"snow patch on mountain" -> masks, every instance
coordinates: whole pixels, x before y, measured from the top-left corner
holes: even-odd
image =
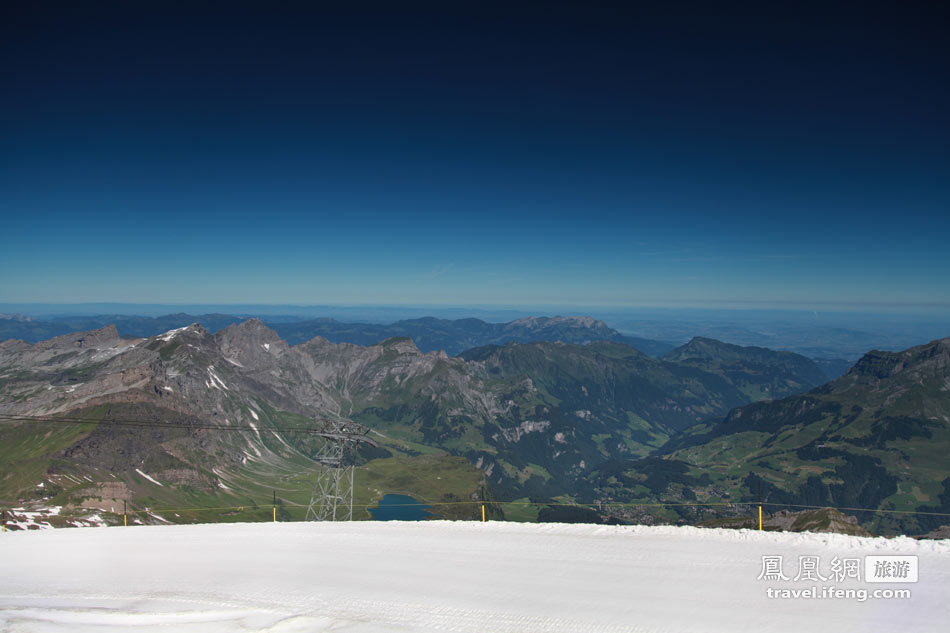
[[[141,470],[137,468],[134,470],[140,475],[146,479],[160,486],[163,486],[163,484],[153,478],[145,473]]]
[[[207,368],[207,371],[211,380],[211,384],[216,388],[225,390],[229,390],[226,384],[219,378],[215,372],[214,366],[212,365]]]
[[[174,337],[191,327],[190,325],[179,328],[171,330],[157,337],[160,340],[167,342],[171,341]]]

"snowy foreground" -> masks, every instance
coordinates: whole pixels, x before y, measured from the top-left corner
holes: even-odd
[[[423,522],[360,522],[328,524],[298,523],[96,528],[0,533],[0,631],[328,631],[361,633],[381,631],[553,631],[793,632],[946,631],[950,617],[950,542],[663,527],[619,527],[543,524]],[[873,584],[861,577],[823,582],[794,581],[802,556],[820,556],[819,573],[826,575],[833,558],[852,559],[881,554],[918,556],[919,582],[903,584]],[[768,598],[768,588],[804,589],[814,585],[856,589],[909,588],[913,595],[903,599]],[[763,570],[763,556],[782,556],[786,581],[756,580]]]

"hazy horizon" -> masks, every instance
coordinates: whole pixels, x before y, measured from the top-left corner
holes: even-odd
[[[281,314],[280,310],[288,310],[287,315],[300,313],[315,314],[323,310],[394,310],[471,313],[490,312],[530,313],[534,316],[563,311],[563,315],[586,316],[588,312],[625,313],[698,313],[705,312],[723,314],[738,313],[830,315],[853,315],[859,319],[873,316],[904,317],[930,317],[950,323],[950,304],[892,303],[805,303],[789,302],[785,304],[768,302],[651,303],[621,305],[613,304],[521,304],[404,303],[355,302],[351,303],[304,303],[224,302],[220,303],[89,301],[85,302],[0,302],[0,314],[20,314],[30,316],[63,315],[100,315],[113,313],[146,316],[163,315],[178,312],[195,313],[242,313]]]
[[[950,335],[950,318],[946,310],[898,311],[770,309],[637,307],[578,306],[452,306],[444,305],[364,306],[323,305],[305,306],[233,304],[134,304],[124,303],[56,305],[46,304],[0,304],[0,315],[22,314],[38,321],[75,318],[80,328],[83,319],[103,316],[161,318],[184,313],[200,322],[202,316],[218,314],[249,318],[255,317],[276,323],[328,318],[345,323],[391,324],[401,321],[429,317],[454,320],[473,318],[488,322],[503,323],[526,317],[589,316],[599,319],[622,334],[677,345],[699,335],[741,345],[750,345],[797,352],[815,358],[841,358],[853,361],[872,349],[900,350]]]

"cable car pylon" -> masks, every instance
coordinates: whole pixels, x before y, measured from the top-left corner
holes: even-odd
[[[324,439],[324,444],[315,460],[318,464],[316,482],[306,516],[306,521],[351,521],[353,516],[353,491],[354,465],[345,463],[346,455],[354,451],[361,443],[376,447],[376,443],[367,436],[371,430],[367,427],[349,420],[330,419],[332,420],[318,420],[315,433]]]

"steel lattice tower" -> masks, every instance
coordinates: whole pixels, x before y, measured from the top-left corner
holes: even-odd
[[[319,464],[315,486],[306,516],[306,521],[323,521],[352,520],[354,465],[344,465],[345,455],[353,450],[361,443],[377,446],[375,442],[368,438],[369,428],[348,420],[325,420],[320,423],[315,433],[324,439],[324,445],[315,459]]]

